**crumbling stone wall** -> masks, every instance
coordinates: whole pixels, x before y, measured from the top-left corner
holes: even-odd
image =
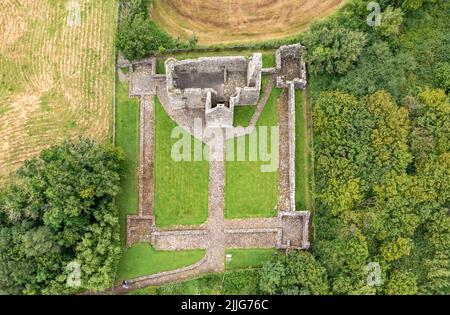
[[[207,127],[233,127],[234,112],[235,101],[229,101],[229,108],[223,104],[219,103],[216,107],[212,108],[212,93],[208,91],[207,96],[205,112],[205,118]]]
[[[217,92],[212,88],[187,88],[181,89],[176,86],[175,82],[177,73],[195,73],[199,75],[223,72],[223,80],[226,85],[228,73],[244,73],[247,80],[247,86],[242,86],[237,98],[234,98],[235,106],[242,105],[255,105],[259,98],[261,86],[262,54],[259,53],[254,55],[250,60],[244,57],[205,57],[197,59],[191,59],[179,61],[173,58],[169,58],[166,62],[167,91],[171,105],[174,109],[185,108],[206,108],[207,92]]]
[[[306,64],[303,57],[305,51],[305,47],[300,44],[293,44],[295,45],[281,46],[276,52],[276,59],[277,81],[277,87],[282,88],[288,88],[291,81],[295,82],[295,88],[305,88],[307,83],[306,72]]]
[[[280,212],[278,217],[281,222],[281,226],[282,234],[277,245],[277,249],[308,249],[310,246],[309,234],[310,220],[310,213],[307,211],[288,211],[284,212]]]

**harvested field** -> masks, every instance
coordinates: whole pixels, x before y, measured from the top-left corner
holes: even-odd
[[[303,30],[314,20],[324,17],[333,12],[344,0],[226,0],[219,1],[211,0],[155,0],[150,9],[150,13],[155,22],[173,36],[179,36],[183,39],[187,39],[195,33],[199,37],[199,45],[206,45],[243,42],[261,41],[288,37],[296,34]]]
[[[116,2],[111,0],[67,0],[62,1],[46,0],[3,0],[0,9],[0,182],[4,182],[10,173],[19,167],[23,161],[37,155],[43,148],[56,143],[67,137],[87,135],[101,141],[109,139],[111,128],[113,90],[113,45],[116,15]]]

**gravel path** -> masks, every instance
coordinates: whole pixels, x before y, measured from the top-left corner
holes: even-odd
[[[279,141],[280,139],[279,148],[279,182],[278,186],[279,188],[278,211],[290,211],[290,194],[289,171],[289,146],[288,107],[288,93],[286,89],[284,89],[280,98],[277,103],[278,109]]]
[[[210,159],[209,184],[208,221],[209,241],[207,253],[207,261],[211,271],[219,272],[224,270],[225,244],[225,240],[224,225],[225,227],[224,210],[225,168],[225,152],[222,139],[219,143],[210,143]],[[220,152],[211,152],[216,148]]]

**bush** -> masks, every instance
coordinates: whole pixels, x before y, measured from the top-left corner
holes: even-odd
[[[158,27],[150,18],[147,11],[148,5],[148,0],[127,0],[122,3],[122,13],[123,17],[120,24],[115,43],[117,48],[122,51],[125,57],[130,60],[134,60],[142,58],[151,53],[164,51],[167,49],[188,48],[194,48],[197,43],[197,39],[194,35],[188,43],[182,43],[179,38],[175,39]]]
[[[446,62],[441,62],[436,65],[434,73],[435,83],[437,87],[441,88],[447,92],[447,93],[450,92],[450,63]]]
[[[311,31],[305,38],[305,42],[308,48],[308,52],[306,56],[306,60],[310,65],[310,71],[315,74],[320,74],[324,73],[344,75],[349,70],[353,63],[357,61],[363,50],[366,40],[366,36],[364,33],[340,27],[314,27]]]
[[[259,285],[260,277],[258,271],[244,270],[242,271],[226,273],[224,279],[223,290],[223,294],[234,295],[254,295],[259,294]]]
[[[282,254],[277,255],[270,261],[265,264],[261,272],[260,287],[261,292],[267,294],[288,294],[317,295],[329,293],[329,286],[327,278],[327,274],[325,268],[320,265],[310,253],[306,252],[294,252],[286,256]]]

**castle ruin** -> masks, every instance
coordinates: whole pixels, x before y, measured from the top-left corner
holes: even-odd
[[[172,57],[165,62],[167,82],[167,91],[172,108],[177,109],[187,108],[192,109],[205,109],[205,119],[208,127],[232,127],[233,123],[235,106],[256,105],[260,96],[261,86],[262,53],[255,53],[251,58],[239,57],[207,57],[178,61]]]
[[[305,89],[307,82],[306,66],[303,59],[304,47],[298,44],[280,47],[276,52],[276,67],[263,68],[261,52],[248,57],[239,56],[227,57],[206,57],[185,60],[167,59],[165,63],[166,75],[156,75],[156,58],[130,63],[130,96],[138,96],[141,100],[141,161],[139,187],[139,214],[127,216],[127,229],[126,240],[127,248],[138,242],[149,242],[156,250],[175,250],[206,249],[205,257],[193,265],[175,270],[129,280],[130,287],[136,288],[166,283],[200,275],[206,272],[222,272],[225,267],[225,248],[274,248],[286,250],[304,250],[310,248],[310,212],[306,209],[296,209],[295,196],[295,136],[296,118],[295,89]],[[257,105],[250,124],[240,135],[250,135],[261,113],[265,107],[274,86],[283,89],[284,97],[277,103],[280,134],[279,158],[281,166],[279,170],[279,201],[276,207],[279,216],[269,218],[229,219],[224,218],[225,193],[225,150],[221,150],[222,159],[210,159],[208,202],[208,221],[200,226],[176,226],[160,230],[155,224],[154,201],[155,176],[154,169],[155,141],[155,110],[154,97],[157,96],[164,110],[177,124],[196,137],[192,127],[194,119],[203,118],[205,129],[234,128],[234,111],[237,106]],[[211,156],[215,145],[214,138],[199,138],[207,145]],[[262,74],[269,74],[270,78],[262,92]]]

